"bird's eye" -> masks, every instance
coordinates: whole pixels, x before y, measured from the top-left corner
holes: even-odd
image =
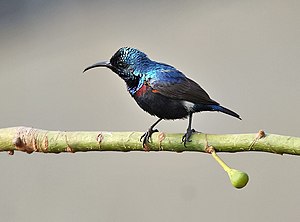
[[[117,66],[121,68],[126,68],[127,66],[127,64],[122,61],[118,61]]]

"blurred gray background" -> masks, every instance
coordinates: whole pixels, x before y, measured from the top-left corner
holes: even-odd
[[[0,76],[1,128],[21,125],[53,130],[134,131],[145,131],[156,119],[141,110],[126,91],[124,82],[108,69],[95,69],[83,75],[81,70],[97,61],[109,58],[121,46],[133,46],[147,53],[150,58],[173,65],[199,83],[216,100],[242,115],[243,122],[219,113],[204,113],[195,115],[193,125],[195,129],[208,133],[252,133],[262,129],[269,133],[299,136],[300,34],[300,1],[278,1],[274,0],[246,1],[208,1],[91,1],[1,0],[0,5],[0,57],[1,71]],[[238,191],[232,187],[225,173],[210,155],[199,153],[147,153],[139,152],[123,153],[105,152],[66,154],[27,154],[16,152],[13,157],[0,152],[1,183],[0,188],[0,209],[1,221],[226,221],[296,221],[300,219],[300,172],[300,159],[296,156],[284,156],[262,153],[220,154],[231,167],[246,171],[250,176],[250,181],[246,188]],[[187,126],[187,120],[163,121],[158,127],[162,132],[184,132]]]

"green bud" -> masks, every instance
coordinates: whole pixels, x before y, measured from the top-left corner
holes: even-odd
[[[231,169],[227,172],[229,176],[231,182],[234,187],[239,189],[245,187],[249,180],[247,173],[234,169]]]

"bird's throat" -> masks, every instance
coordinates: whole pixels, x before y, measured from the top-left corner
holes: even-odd
[[[141,79],[138,77],[132,77],[128,78],[123,78],[126,83],[127,87],[128,90],[131,95],[134,95],[139,89],[142,85],[141,83]]]

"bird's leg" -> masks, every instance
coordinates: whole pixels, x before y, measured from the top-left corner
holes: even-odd
[[[149,143],[152,135],[154,132],[158,132],[158,130],[157,129],[153,130],[153,128],[163,119],[162,118],[158,119],[152,126],[151,124],[150,128],[141,136],[140,140],[142,143],[145,150],[149,151],[148,146],[147,148],[147,143]]]
[[[182,140],[183,144],[184,142],[184,145],[185,147],[187,142],[191,142],[193,140],[190,140],[190,138],[195,131],[195,130],[191,128],[192,122],[192,113],[190,113],[189,116],[189,122],[188,127],[186,133],[183,135]]]

